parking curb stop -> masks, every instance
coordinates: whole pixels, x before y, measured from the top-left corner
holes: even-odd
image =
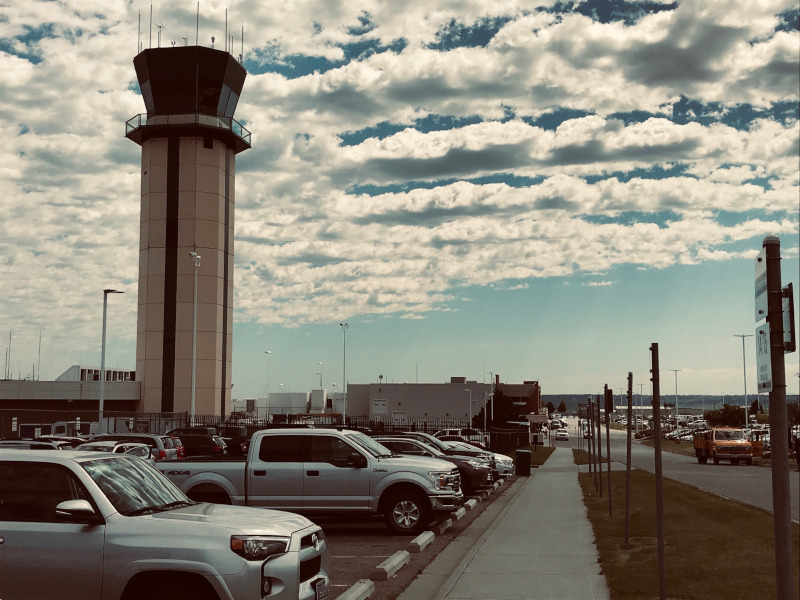
[[[466,509],[463,507],[461,507],[457,510],[452,512],[451,514],[451,518],[457,521],[464,517],[466,514]]]
[[[337,600],[364,600],[372,595],[375,589],[375,585],[372,580],[364,579],[359,580],[349,588],[342,594],[337,597]]]
[[[402,567],[410,562],[410,552],[403,550],[399,550],[376,567],[375,568],[372,573],[372,579],[387,580],[395,574]]]
[[[441,535],[451,527],[453,522],[452,519],[446,519],[439,522],[433,527],[433,531]]]
[[[434,540],[435,536],[432,531],[425,531],[419,535],[410,542],[409,548],[410,552],[419,553],[429,545]]]
[[[470,499],[466,501],[465,501],[462,507],[463,508],[469,511],[472,511],[477,505],[477,501],[474,499]]]

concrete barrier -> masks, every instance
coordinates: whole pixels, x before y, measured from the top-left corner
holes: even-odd
[[[463,508],[468,511],[470,511],[474,510],[477,505],[478,501],[474,499],[470,499],[465,502],[464,503],[462,507]]]
[[[447,519],[438,523],[432,528],[435,533],[440,535],[444,533],[448,529],[451,527],[453,522],[452,519]]]
[[[410,555],[408,551],[403,550],[399,550],[376,567],[371,574],[372,579],[381,580],[387,580],[393,576],[396,572],[410,561]]]
[[[337,597],[337,600],[365,600],[374,592],[375,586],[373,581],[366,579],[362,579],[357,581],[354,585],[349,588],[342,594]]]
[[[435,536],[432,531],[425,531],[412,540],[409,545],[409,551],[413,553],[419,553],[425,548],[434,540]]]
[[[464,517],[466,514],[466,510],[463,506],[458,509],[450,514],[452,519],[456,520],[457,521]]]

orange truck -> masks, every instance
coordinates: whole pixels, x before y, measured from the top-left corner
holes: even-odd
[[[715,427],[696,433],[694,439],[694,447],[698,462],[704,464],[711,458],[716,465],[721,460],[730,460],[732,465],[736,465],[742,460],[748,465],[752,465],[753,450],[751,442],[747,438],[743,429],[727,427]]]

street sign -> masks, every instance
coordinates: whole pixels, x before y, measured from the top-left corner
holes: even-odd
[[[784,353],[793,353],[796,349],[796,339],[794,321],[794,310],[793,287],[790,281],[782,290],[782,316],[784,340]]]
[[[767,291],[766,257],[766,250],[764,247],[757,257],[755,263],[755,322],[758,322],[767,317],[768,308],[767,303],[768,296]]]
[[[772,391],[772,372],[770,342],[770,332],[769,323],[765,323],[757,328],[755,334],[755,339],[757,354],[757,375],[758,393],[767,393]]]

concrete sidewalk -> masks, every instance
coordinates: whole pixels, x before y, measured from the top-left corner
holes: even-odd
[[[507,500],[498,512],[487,509],[461,536],[452,542],[412,583],[398,599],[405,600],[601,600],[610,598],[605,578],[600,571],[592,528],[587,516],[577,479],[578,467],[574,463],[571,448],[557,448],[543,466],[533,471],[531,477],[519,477],[507,493]]]

